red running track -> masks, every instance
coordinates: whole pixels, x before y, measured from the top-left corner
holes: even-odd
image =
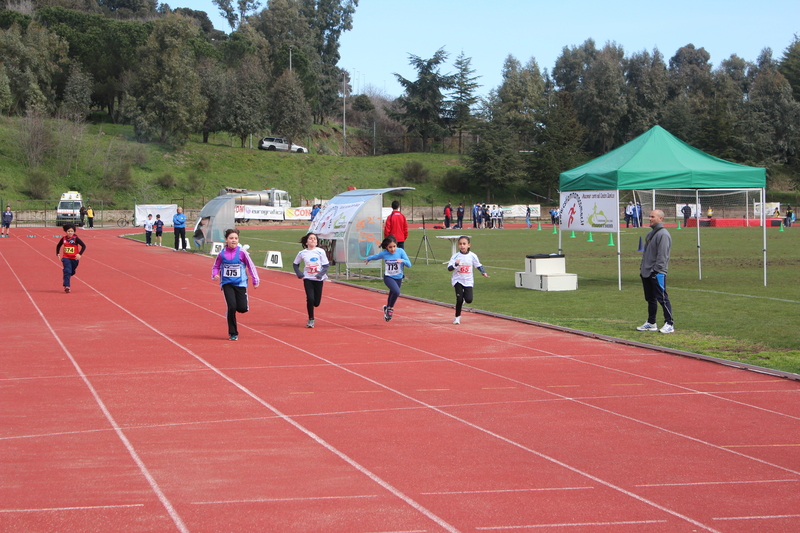
[[[723,532],[800,532],[800,383],[710,363],[485,316],[466,314],[461,326],[453,326],[451,309],[401,298],[391,323],[382,321],[382,294],[327,282],[315,329],[306,330],[303,286],[292,274],[265,271],[261,288],[251,291],[251,311],[240,319],[240,341],[227,341],[222,294],[210,277],[211,258],[118,239],[119,230],[79,231],[89,247],[68,295],[63,292],[54,250],[58,229],[39,229],[0,240],[2,352],[0,367],[0,532],[381,532]]]

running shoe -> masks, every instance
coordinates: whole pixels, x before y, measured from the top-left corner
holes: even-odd
[[[65,293],[70,293],[71,291],[70,287],[66,286],[64,288]]]
[[[453,323],[455,325],[459,325],[460,323],[460,316],[458,316],[454,318]]]
[[[673,324],[665,324],[660,330],[661,333],[671,333],[675,332]]]
[[[310,328],[313,329],[314,327],[314,321],[315,320],[311,319],[307,321],[306,328]]]
[[[658,331],[658,327],[656,323],[652,323],[646,322],[641,326],[637,327],[636,329],[640,331]]]
[[[385,304],[382,309],[383,310],[384,318],[387,321],[391,320],[387,313],[387,310],[388,308]]]
[[[385,319],[387,322],[391,320],[393,316],[393,308],[387,308],[385,314]]]
[[[229,337],[229,341],[237,341],[238,339],[238,335],[232,335]]]

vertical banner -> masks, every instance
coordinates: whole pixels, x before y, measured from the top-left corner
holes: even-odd
[[[561,230],[571,231],[616,232],[619,226],[619,214],[618,191],[613,190],[605,191],[573,191],[560,193],[560,214]]]

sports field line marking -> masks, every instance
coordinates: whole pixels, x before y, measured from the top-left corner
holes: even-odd
[[[724,521],[751,520],[770,519],[793,518],[800,517],[800,514],[790,514],[788,515],[773,515],[751,516],[727,517],[715,517],[711,520]]]
[[[0,509],[0,513],[26,513],[49,512],[56,512],[78,510],[87,510],[110,509],[123,508],[144,507],[144,504],[121,504],[117,505],[87,506],[64,507],[42,508],[12,509]]]
[[[753,448],[774,447],[800,447],[800,444],[768,444],[764,445],[756,444],[741,444],[739,445],[721,445],[721,447],[726,448]]]
[[[379,498],[379,495],[352,495],[350,496],[328,496],[308,497],[286,498],[274,498],[252,499],[226,500],[191,502],[192,505],[205,505],[228,504],[251,503],[289,502],[298,501],[316,501],[329,500],[352,499]]]
[[[476,527],[476,530],[509,530],[522,529],[545,528],[583,527],[592,526],[636,525],[666,523],[666,520],[641,520],[639,521],[624,521],[602,522],[565,523],[539,524],[511,526],[492,526]]]
[[[283,420],[288,423],[337,456],[380,486],[446,530],[452,533],[460,533],[458,529],[451,525],[441,518],[347,455],[298,422],[258,396],[246,387],[217,368],[185,346],[178,342],[159,330],[148,322],[122,306],[88,283],[83,283],[101,297],[127,314],[165,340],[193,357],[219,376],[274,413]],[[243,326],[287,346],[322,360],[317,356],[301,348],[292,345],[280,339],[268,336],[248,326]],[[98,262],[111,269],[131,277],[169,294],[167,291],[108,265]],[[221,315],[178,296],[172,295],[220,317]]]
[[[8,267],[48,330],[71,362],[108,421],[147,481],[178,529],[184,533],[190,532],[175,509],[151,474],[131,443],[113,417],[98,393],[82,369],[45,316],[29,292],[6,259],[4,254],[0,254]]]
[[[425,492],[419,494],[423,495],[457,495],[472,494],[495,493],[537,492],[556,491],[587,490],[594,490],[596,487],[589,487],[580,486],[576,487],[563,487],[541,488],[508,489],[481,490],[471,491],[453,491],[431,492]]]
[[[638,487],[660,487],[683,486],[693,486],[716,485],[754,484],[767,483],[777,483],[796,482],[800,482],[800,479],[783,479],[781,480],[761,480],[739,481],[713,481],[703,482],[681,483],[646,484],[635,485]]]

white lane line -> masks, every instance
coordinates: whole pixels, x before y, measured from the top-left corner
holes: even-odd
[[[564,487],[542,488],[505,489],[486,490],[464,491],[427,492],[420,494],[424,495],[458,495],[473,494],[496,493],[534,492],[557,491],[586,490],[592,490],[596,487],[581,486],[576,487]]]
[[[108,421],[147,481],[181,533],[189,533],[188,529],[171,503],[167,498],[126,436],[102,400],[85,373],[65,345],[31,295],[3,255],[4,260],[44,324],[70,361],[88,389]]]
[[[686,486],[722,485],[748,484],[771,483],[785,483],[798,482],[800,479],[781,479],[777,480],[763,480],[741,481],[712,481],[704,482],[682,483],[645,484],[634,485],[640,487],[663,487]]]
[[[728,517],[720,517],[712,518],[712,520],[721,521],[753,520],[767,520],[789,518],[796,518],[800,517],[800,514],[791,514],[787,515],[774,515],[752,516]]]
[[[476,530],[509,530],[522,529],[545,528],[585,527],[602,526],[629,525],[639,525],[665,523],[668,521],[662,520],[641,520],[639,521],[623,521],[601,522],[564,523],[542,524],[538,524],[511,526],[494,526],[476,527]]]
[[[230,500],[192,502],[192,505],[206,505],[229,504],[252,503],[288,502],[301,501],[343,500],[350,499],[356,499],[375,498],[380,497],[377,495],[354,495],[350,496],[328,496],[308,497],[286,498],[274,498],[252,499]]]
[[[91,510],[114,509],[123,508],[144,507],[144,504],[121,504],[117,505],[89,506],[62,507],[44,508],[16,509],[0,509],[0,513],[27,513],[50,512],[57,512],[79,510]]]

